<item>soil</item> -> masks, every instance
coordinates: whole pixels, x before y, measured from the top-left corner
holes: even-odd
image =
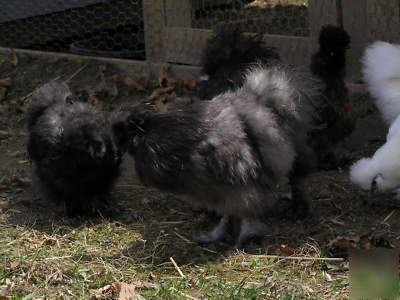
[[[296,221],[284,218],[284,214],[272,217],[268,221],[271,227],[271,234],[264,239],[261,244],[250,244],[247,252],[280,254],[282,244],[294,248],[306,243],[317,243],[328,256],[346,256],[348,248],[399,247],[400,217],[398,210],[400,205],[392,193],[372,196],[360,191],[349,181],[347,167],[330,170],[322,170],[309,177],[308,184],[309,191],[312,198],[312,208],[310,216],[305,219]],[[4,222],[36,229],[44,232],[51,231],[59,224],[61,232],[66,217],[64,209],[36,198],[29,184],[30,166],[26,151],[26,132],[24,122],[23,108],[8,104],[13,100],[26,96],[42,84],[57,77],[68,78],[82,66],[82,62],[59,59],[34,58],[27,56],[18,56],[18,66],[13,65],[7,57],[1,56],[0,78],[11,76],[12,84],[8,95],[0,109],[0,213],[8,216],[0,218],[0,223]],[[145,257],[144,260],[156,259],[162,262],[172,255],[182,263],[190,261],[194,263],[217,258],[221,252],[220,246],[209,246],[206,251],[196,245],[187,243],[182,247],[182,236],[189,238],[199,230],[209,226],[216,221],[216,217],[203,212],[197,212],[171,195],[166,195],[155,190],[142,187],[136,177],[133,160],[126,156],[123,168],[123,173],[115,187],[114,198],[118,204],[115,219],[131,226],[133,230],[140,230],[144,240],[155,242],[162,232],[169,233],[160,250],[161,256]],[[342,147],[342,151],[353,161],[363,156],[371,155],[383,141],[385,134],[385,128],[363,86],[359,86],[359,91],[352,92],[352,101],[358,109],[359,120],[356,131]],[[97,62],[89,62],[84,70],[71,79],[70,83],[73,89],[79,90],[85,87],[92,87],[99,83],[99,67]],[[104,107],[109,108],[122,102],[134,101],[143,97],[146,93],[138,93],[121,86],[113,102],[108,101]],[[136,256],[136,249],[143,247],[142,241],[132,241],[131,246],[124,250],[125,254]],[[68,223],[79,225],[80,220],[72,220]],[[113,66],[107,66],[108,72],[113,73]],[[6,199],[1,194],[13,195]]]

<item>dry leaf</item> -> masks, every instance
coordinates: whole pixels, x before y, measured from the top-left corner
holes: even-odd
[[[42,245],[47,245],[52,246],[57,244],[57,239],[51,238],[46,238],[46,239],[42,241]]]
[[[293,255],[295,253],[295,249],[287,246],[288,245],[281,245],[280,247],[280,251],[284,254],[289,255]]]
[[[134,88],[139,91],[145,91],[146,89],[144,87],[134,80],[127,77],[124,77],[122,80],[122,81],[126,86]]]
[[[11,51],[11,63],[15,66],[19,65],[18,64],[18,57],[15,52],[14,49]]]
[[[178,81],[170,75],[169,71],[170,71],[171,66],[170,65],[166,65],[168,66],[165,66],[160,69],[159,80],[159,86],[162,87],[175,87]]]
[[[166,88],[161,87],[156,89],[151,93],[151,95],[147,97],[147,100],[154,100],[158,98],[162,95],[166,94],[174,90],[174,87],[164,87]]]
[[[11,77],[8,77],[0,79],[0,86],[4,87],[8,87],[11,86]]]
[[[0,101],[2,101],[6,98],[7,92],[7,88],[3,87],[0,87]]]
[[[9,300],[10,298],[9,297],[0,295],[0,300]]]
[[[118,295],[116,299],[119,300],[137,300],[146,299],[136,293],[136,286],[131,284],[127,284],[122,282],[118,282],[113,284],[114,288],[115,287],[117,294]]]
[[[195,80],[191,80],[183,76],[180,80],[180,86],[183,91],[189,90],[191,89],[195,89],[196,87],[196,82]]]
[[[89,293],[97,299],[102,299],[104,295],[105,295],[112,292],[113,291],[115,291],[115,288],[111,285],[107,285],[102,288],[96,290],[94,289],[89,289]]]
[[[104,105],[104,103],[95,96],[93,94],[89,96],[87,102],[97,107],[102,108]]]

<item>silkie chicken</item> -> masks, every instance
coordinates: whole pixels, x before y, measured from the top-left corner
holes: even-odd
[[[222,94],[209,101],[197,101],[193,103],[180,105],[176,103],[172,109],[165,113],[152,112],[143,104],[130,107],[124,107],[114,113],[113,126],[117,143],[121,149],[127,149],[134,158],[137,174],[142,183],[179,196],[194,204],[205,207],[222,216],[218,225],[212,230],[197,237],[198,242],[206,243],[222,241],[238,247],[253,237],[263,236],[266,232],[266,225],[262,221],[267,212],[274,211],[277,200],[276,187],[288,180],[292,187],[292,197],[294,212],[298,216],[304,216],[308,210],[308,200],[304,180],[309,171],[313,168],[314,154],[307,142],[307,135],[314,117],[314,105],[320,101],[321,94],[319,81],[308,74],[296,71],[288,67],[280,66],[257,66],[247,73],[242,87]]]
[[[338,163],[334,153],[335,146],[341,141],[351,134],[355,125],[355,118],[352,113],[350,108],[348,90],[344,80],[346,71],[346,50],[350,44],[350,38],[348,34],[344,29],[330,25],[322,26],[319,37],[319,50],[312,56],[311,65],[311,72],[321,80],[324,84],[324,98],[318,109],[319,121],[315,124],[316,128],[311,134],[312,143],[318,155],[319,166],[322,168],[328,168],[335,167]]]
[[[118,175],[121,161],[121,156],[115,145],[110,123],[103,112],[94,106],[87,103],[74,102],[73,97],[67,85],[59,82],[53,81],[36,90],[31,98],[31,102],[27,110],[27,118],[29,138],[27,147],[29,156],[32,163],[33,188],[38,192],[40,197],[65,203],[68,216],[75,216],[95,213],[97,209],[106,208],[112,186]]]
[[[267,64],[279,62],[279,56],[275,48],[264,45],[261,35],[251,36],[247,36],[241,33],[240,29],[237,25],[226,24],[218,26],[214,31],[213,36],[207,41],[202,60],[202,75],[197,86],[197,96],[202,100],[209,100],[222,93],[239,88],[243,83],[244,79],[243,75],[247,69],[257,63]]]
[[[385,122],[390,126],[385,144],[377,150],[371,158],[364,158],[355,163],[350,170],[350,177],[351,181],[366,190],[373,189],[381,192],[396,189],[400,187],[400,83],[400,46],[391,44],[384,42],[375,42],[366,49],[363,59],[363,74],[370,93],[375,98],[375,103],[379,110]]]

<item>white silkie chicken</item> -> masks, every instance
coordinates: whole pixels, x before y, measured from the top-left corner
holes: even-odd
[[[371,158],[363,158],[357,162],[351,167],[350,174],[351,181],[366,190],[375,189],[381,192],[398,188],[400,188],[400,116],[398,116],[390,127],[385,144],[379,148]]]
[[[370,189],[382,192],[400,188],[400,46],[391,44],[384,42],[375,42],[366,49],[363,59],[363,74],[370,93],[374,98],[377,106],[385,122],[390,126],[385,144],[379,148],[371,158],[364,158],[355,163],[350,170],[350,178],[352,182],[358,185],[363,189]]]

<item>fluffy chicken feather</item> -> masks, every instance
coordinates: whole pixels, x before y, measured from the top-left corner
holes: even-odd
[[[220,223],[215,229],[198,237],[199,242],[214,242],[227,239],[238,247],[251,236],[265,234],[266,227],[261,221],[265,213],[273,209],[277,200],[275,193],[275,187],[289,179],[292,186],[293,197],[299,214],[304,213],[308,208],[307,196],[304,187],[304,178],[312,167],[314,157],[313,152],[307,144],[307,133],[311,126],[315,104],[320,96],[319,82],[309,75],[280,66],[263,68],[258,67],[249,72],[242,87],[234,91],[224,93],[209,101],[198,101],[191,104],[182,105],[176,104],[173,109],[165,113],[156,113],[143,106],[126,107],[115,113],[113,124],[115,134],[121,148],[126,148],[133,155],[138,176],[143,183],[179,195],[191,203],[196,203],[216,212],[222,216]]]
[[[394,189],[400,187],[400,80],[400,46],[391,44],[384,42],[375,42],[366,49],[363,59],[363,74],[369,90],[370,94],[375,98],[375,102],[385,122],[390,125],[385,144],[379,148],[371,158],[364,158],[355,163],[350,170],[350,180],[364,189],[370,189],[375,188],[381,192]]]
[[[395,189],[400,187],[400,151],[399,153],[400,145],[400,116],[398,116],[390,127],[386,142],[384,145],[379,148],[371,158],[363,158],[353,165],[350,170],[350,177],[351,181],[359,186],[363,189],[368,190],[374,187],[379,191],[382,192]]]
[[[363,63],[363,74],[369,90],[370,94],[375,98],[375,102],[385,121],[389,126],[400,114],[400,46],[384,42],[378,41],[369,46],[366,50],[362,61]]]
[[[32,163],[33,183],[35,188],[41,197],[57,201],[65,202],[67,213],[71,216],[92,213],[95,208],[106,205],[113,182],[118,177],[121,157],[115,146],[110,124],[102,111],[92,105],[85,103],[73,102],[72,95],[67,85],[57,82],[51,82],[38,89],[33,95],[27,111],[27,121],[29,137],[28,144],[28,153]]]

